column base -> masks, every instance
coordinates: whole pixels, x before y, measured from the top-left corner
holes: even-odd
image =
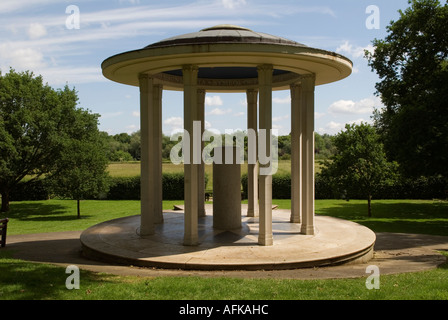
[[[163,214],[158,214],[160,215],[157,215],[155,220],[155,224],[162,224],[164,223]]]
[[[252,210],[248,210],[247,212],[247,216],[250,217],[259,217],[259,211]]]
[[[142,228],[142,226],[140,226],[136,231],[138,235],[142,237],[146,236],[150,236],[155,234],[155,232],[154,228]]]
[[[199,244],[199,243],[198,239],[188,239],[184,238],[183,245],[186,246],[198,246]]]
[[[301,228],[301,233],[305,235],[313,235],[315,234],[315,230],[314,226],[307,226],[303,225]]]
[[[295,217],[291,216],[290,221],[291,223],[295,223],[300,224],[301,222],[301,221],[300,217]]]
[[[272,233],[271,235],[263,236],[260,235],[258,239],[258,244],[262,246],[273,246],[273,238]]]

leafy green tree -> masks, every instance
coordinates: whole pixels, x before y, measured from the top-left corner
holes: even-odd
[[[409,7],[404,12],[400,10],[400,18],[396,21],[392,21],[388,27],[388,36],[383,40],[375,39],[373,43],[374,49],[373,53],[366,52],[366,56],[371,67],[380,77],[380,82],[376,84],[377,93],[381,98],[385,106],[384,110],[377,110],[375,116],[375,123],[382,137],[389,158],[398,162],[407,176],[434,175],[441,175],[448,178],[448,26],[448,4],[441,5],[438,0],[412,0]]]
[[[108,160],[114,162],[125,162],[132,161],[134,160],[131,154],[128,152],[120,150],[118,150],[113,152],[108,155]]]
[[[132,134],[131,137],[130,141],[129,150],[128,152],[131,154],[134,159],[139,161],[141,158],[141,137],[140,130],[138,130],[138,131]]]
[[[71,138],[65,140],[64,152],[61,156],[57,163],[56,169],[50,179],[55,193],[60,196],[70,198],[77,201],[77,217],[80,218],[80,204],[81,200],[99,196],[102,193],[107,191],[108,183],[108,177],[107,168],[109,163],[106,154],[105,146],[102,138],[97,128],[97,119],[96,115],[92,115],[85,111],[77,109],[78,117],[76,126],[72,127]]]
[[[379,136],[376,132],[375,128],[367,124],[363,123],[359,125],[346,125],[346,130],[341,132],[333,138],[334,144],[337,150],[335,154],[325,163],[321,174],[330,180],[336,189],[341,193],[345,193],[348,198],[355,191],[359,194],[359,190],[363,193],[368,201],[368,216],[372,217],[371,208],[372,192],[387,180],[394,176],[397,168],[395,163],[388,162]]]
[[[26,176],[29,183],[43,176],[50,178],[66,169],[70,171],[73,167],[64,168],[63,163],[70,167],[70,163],[61,161],[70,156],[81,158],[80,151],[84,151],[84,146],[79,142],[91,131],[97,132],[97,116],[77,108],[77,92],[66,87],[56,90],[43,83],[42,76],[36,76],[31,72],[18,73],[11,69],[8,74],[0,75],[0,192],[2,196],[2,203],[1,212],[9,211],[9,194]],[[71,145],[73,141],[78,141],[79,143]]]
[[[316,133],[315,136],[315,148],[316,158],[319,159],[326,159],[330,157],[334,154],[335,150],[335,148],[332,141],[333,137],[327,134],[319,135],[321,134]]]
[[[2,196],[2,203],[1,212],[9,211],[9,194],[25,177],[32,177],[31,181],[51,172],[63,149],[61,134],[66,131],[67,122],[63,121],[64,117],[69,116],[76,102],[72,100],[73,96],[69,90],[55,90],[44,84],[40,76],[36,77],[31,72],[17,73],[11,69],[9,73],[0,76],[0,192]]]

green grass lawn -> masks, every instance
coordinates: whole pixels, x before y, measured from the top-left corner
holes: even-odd
[[[166,300],[177,299],[198,300],[244,300],[248,299],[261,300],[310,300],[347,300],[420,299],[425,300],[448,299],[448,264],[434,270],[417,273],[381,276],[381,286],[379,290],[367,290],[365,286],[365,278],[353,279],[315,280],[248,279],[191,277],[165,277],[145,278],[129,276],[125,277],[81,271],[81,290],[67,290],[65,286],[67,275],[64,268],[12,259],[8,251],[0,250],[0,300],[41,299],[75,300],[79,299],[140,300],[147,299]],[[401,200],[373,201],[373,218],[367,218],[366,201],[317,200],[316,205],[316,213],[354,221],[365,225],[378,232],[400,232],[448,235],[448,202],[436,201],[409,201]],[[103,221],[139,213],[139,201],[81,201],[81,219],[76,219],[76,202],[67,200],[42,201],[12,202],[8,216],[10,220],[8,234],[18,234],[78,230],[82,230]],[[274,200],[274,203],[285,209],[290,207],[290,200]],[[182,201],[165,201],[163,209],[171,209],[174,204],[181,204]]]

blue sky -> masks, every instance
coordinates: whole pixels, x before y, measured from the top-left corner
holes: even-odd
[[[308,1],[286,0],[275,1],[257,0],[200,0],[196,1],[94,0],[65,1],[61,0],[0,0],[0,69],[5,74],[11,67],[18,71],[30,70],[43,76],[45,82],[58,89],[66,84],[77,89],[80,100],[78,105],[100,115],[100,130],[113,134],[124,132],[132,133],[139,129],[139,89],[135,87],[118,84],[105,79],[102,75],[100,66],[103,60],[115,54],[136,49],[172,36],[193,32],[219,24],[237,24],[254,30],[288,38],[310,46],[340,53],[354,61],[354,71],[350,77],[339,82],[316,87],[316,132],[334,134],[338,132],[348,123],[364,121],[370,122],[373,109],[381,107],[381,102],[374,96],[377,77],[370,69],[362,54],[364,49],[370,49],[373,38],[385,38],[389,21],[399,19],[398,10],[408,8],[408,0],[324,0]],[[246,129],[246,115],[245,94],[220,94],[208,93],[206,100],[206,127],[223,133],[227,130]],[[164,133],[168,135],[173,131],[182,127],[183,107],[182,92],[163,91],[163,113]],[[291,130],[289,91],[280,91],[273,94],[273,126],[281,134],[288,134]],[[367,28],[366,23],[372,13],[365,13],[370,4],[379,8],[379,28]],[[67,28],[74,25],[74,11],[66,10],[71,4],[79,8],[80,28]]]

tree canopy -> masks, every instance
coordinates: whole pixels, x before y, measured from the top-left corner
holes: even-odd
[[[326,177],[340,193],[346,193],[346,197],[349,199],[353,191],[361,190],[368,202],[368,216],[371,217],[371,200],[373,191],[393,175],[396,170],[396,164],[388,162],[379,136],[376,132],[375,128],[367,124],[363,123],[359,125],[346,125],[346,130],[341,132],[334,137],[334,144],[337,151],[326,163],[322,170],[321,175]]]
[[[392,21],[388,27],[388,35],[384,40],[378,39],[373,40],[374,53],[365,52],[372,69],[379,75],[381,81],[376,84],[377,93],[381,98],[385,106],[384,110],[377,110],[375,116],[375,124],[382,136],[388,156],[392,159],[398,161],[405,174],[409,176],[432,175],[441,175],[448,178],[448,17],[448,4],[441,5],[438,0],[411,0],[409,8],[404,11],[399,11],[401,17],[396,21]]]
[[[2,203],[1,212],[9,211],[9,194],[25,177],[29,182],[42,176],[49,178],[67,169],[73,169],[70,162],[62,162],[61,159],[76,155],[81,151],[83,139],[89,135],[95,135],[98,131],[97,124],[98,116],[81,109],[77,108],[77,92],[73,89],[69,89],[67,85],[62,89],[55,90],[48,85],[44,84],[41,76],[36,76],[30,71],[18,73],[11,69],[8,74],[0,75],[0,192],[2,196]],[[75,140],[79,145],[74,145]]]

